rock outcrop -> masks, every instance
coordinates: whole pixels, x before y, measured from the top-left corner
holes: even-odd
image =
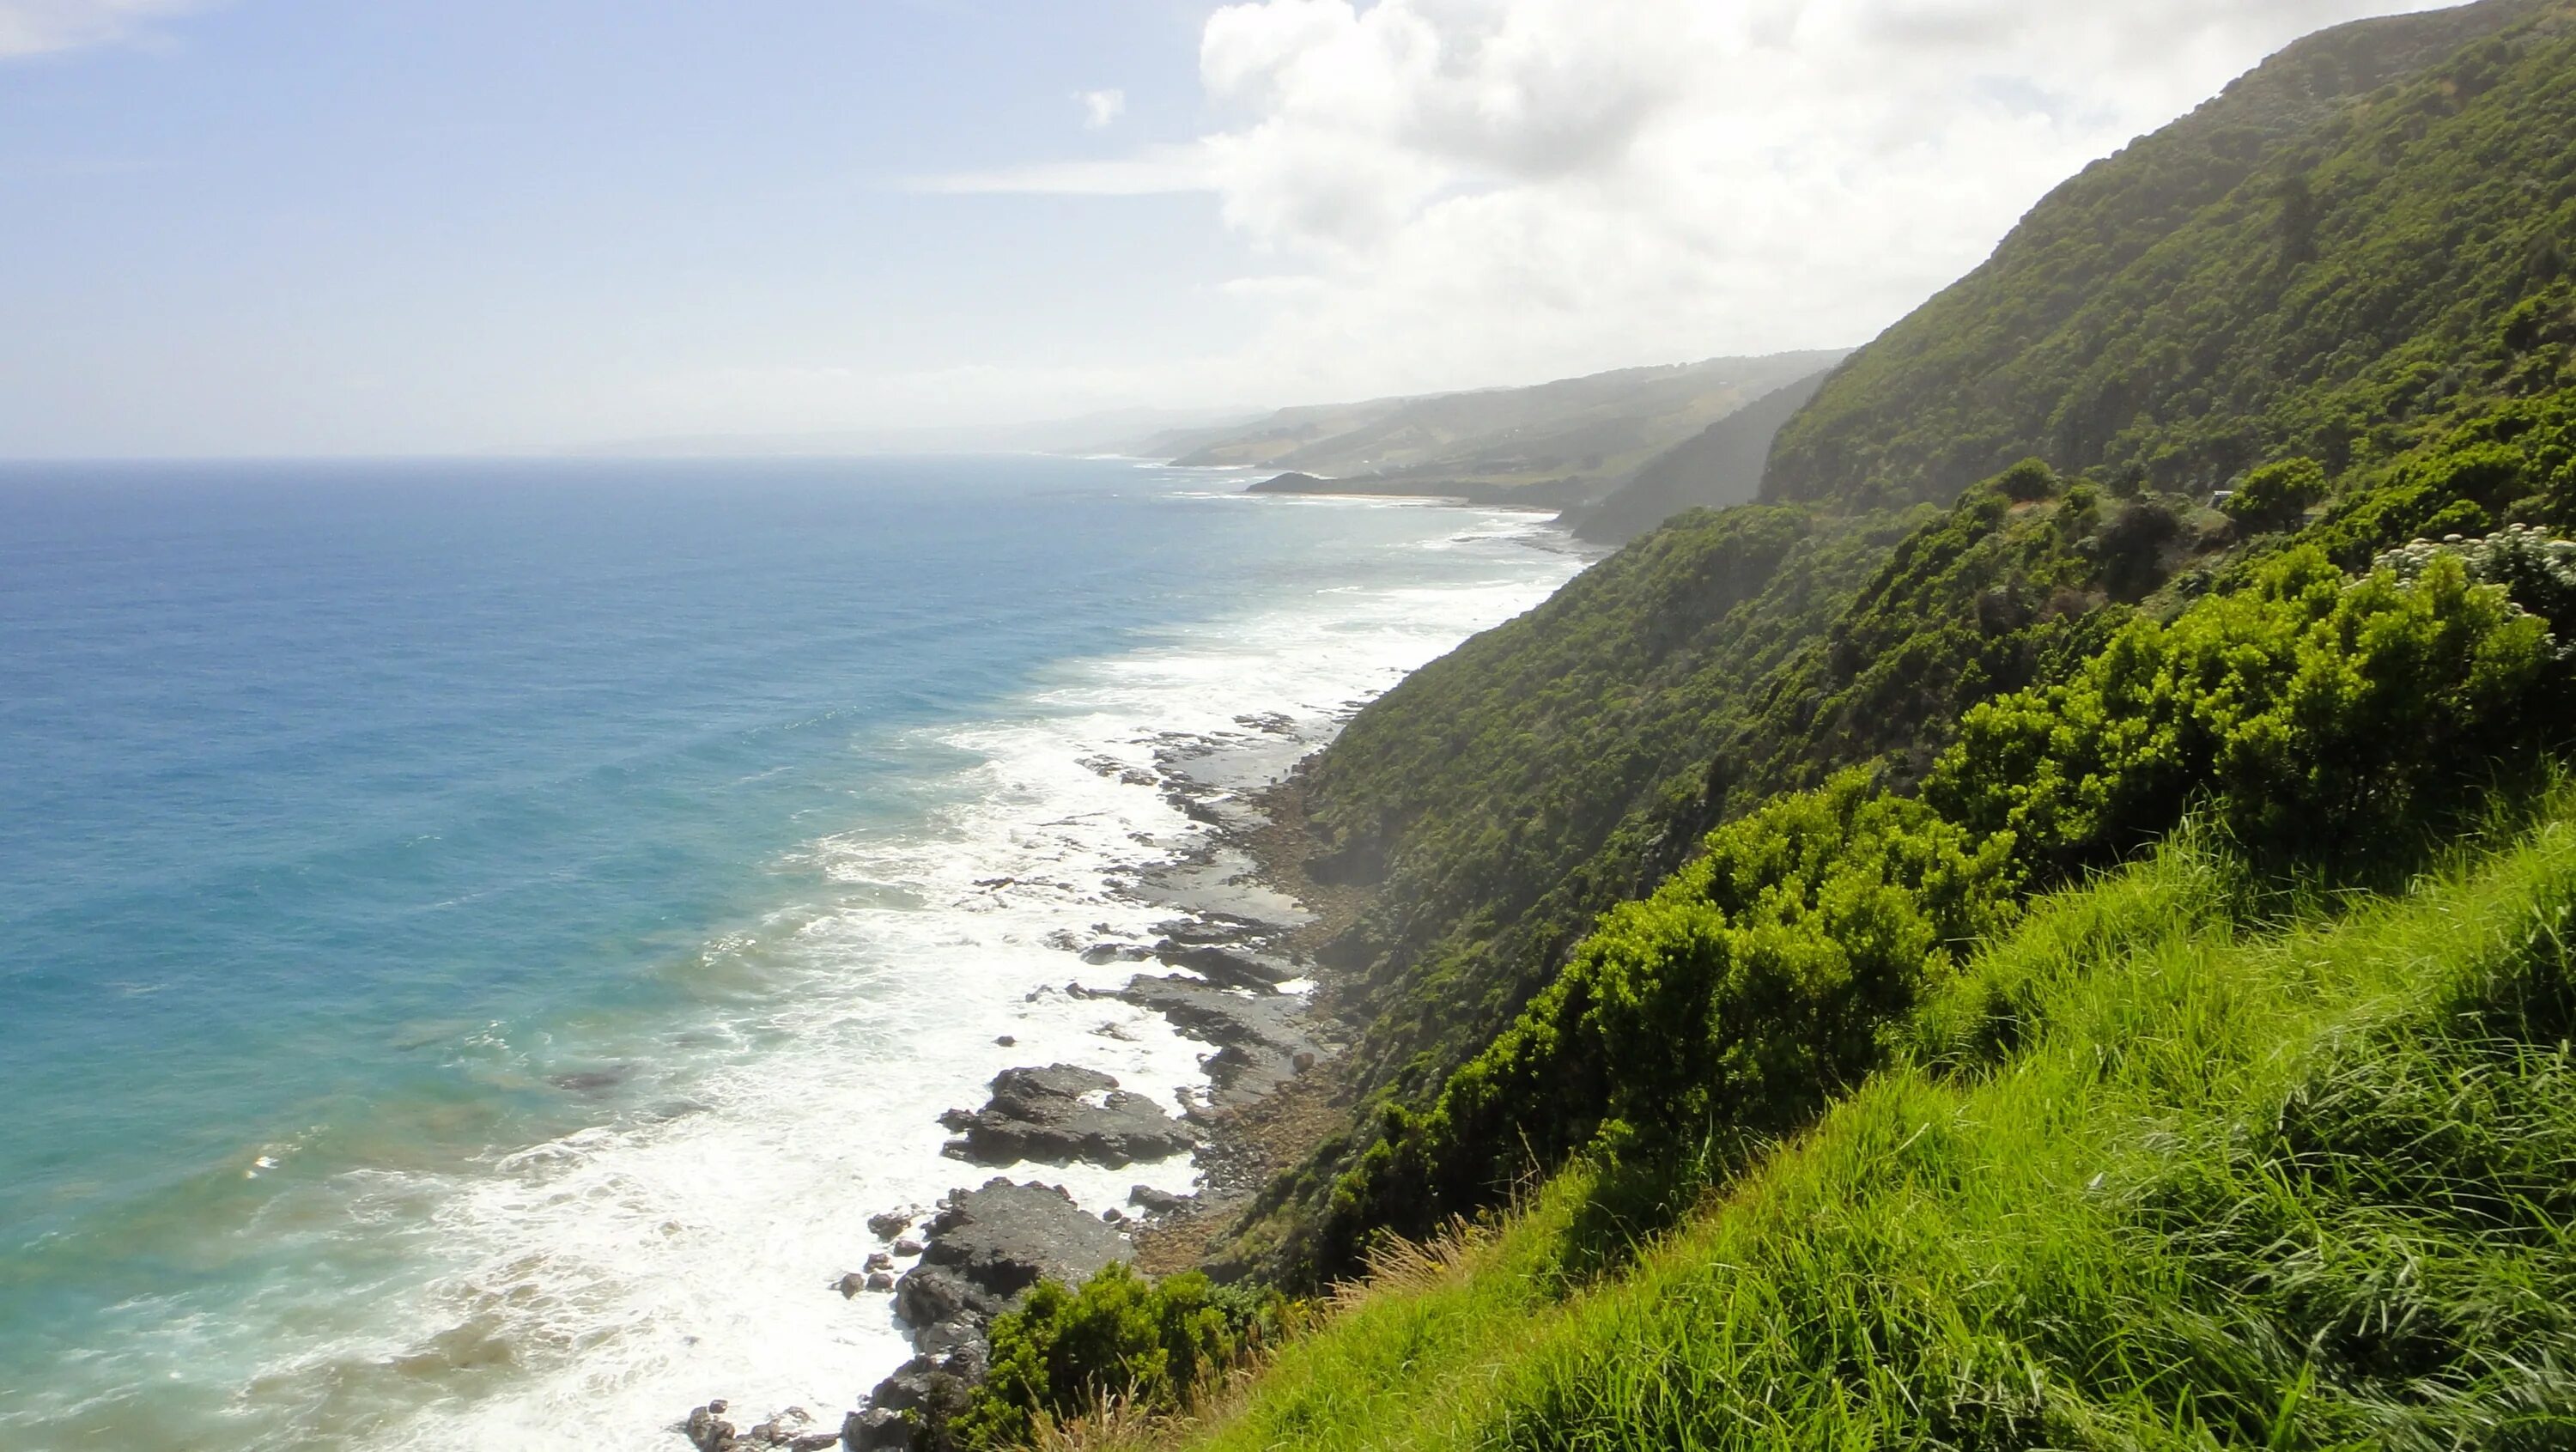
[[[1041,1068],[1012,1068],[991,1081],[992,1098],[981,1111],[951,1110],[941,1122],[961,1136],[949,1147],[959,1157],[987,1165],[1005,1165],[1026,1161],[1063,1164],[1079,1160],[1114,1168],[1142,1160],[1158,1160],[1187,1150],[1199,1141],[1197,1133],[1146,1098],[1119,1089],[1115,1077],[1072,1065],[1056,1064]]]

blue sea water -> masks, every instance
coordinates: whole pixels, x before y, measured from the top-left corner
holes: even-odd
[[[1176,733],[1229,740],[1272,711],[1318,738],[1352,699],[1542,597],[1579,564],[1528,517],[1421,504],[1248,498],[1227,480],[1109,460],[982,458],[855,461],[100,465],[0,467],[0,1320],[0,1446],[666,1446],[668,1420],[708,1394],[802,1402],[833,1416],[901,1353],[886,1309],[819,1291],[859,1247],[853,1223],[956,1181],[929,1118],[1007,1062],[1080,1054],[1168,1097],[1187,1089],[1195,1053],[1156,1023],[1094,1023],[1043,996],[1074,962],[1049,935],[1143,925],[1120,883],[1198,829],[1135,776]]]

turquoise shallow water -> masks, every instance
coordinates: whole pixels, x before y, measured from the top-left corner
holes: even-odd
[[[1528,520],[1441,507],[1240,498],[1229,483],[1115,461],[940,459],[866,462],[67,466],[0,469],[0,1170],[0,1446],[333,1446],[660,1445],[662,1421],[709,1391],[846,1403],[894,1352],[883,1312],[803,1293],[847,1252],[852,1217],[951,1179],[927,1117],[995,1068],[992,1028],[1066,971],[1049,927],[1117,917],[1119,873],[1184,841],[1192,826],[1102,764],[1148,761],[1157,732],[1224,732],[1244,712],[1284,711],[1311,726],[1471,631],[1533,603],[1574,568]],[[1117,1042],[1117,1071],[1176,1090],[1192,1055],[1147,1025]],[[1022,1031],[1071,1053],[1109,1052],[1089,1026],[1043,1018]]]

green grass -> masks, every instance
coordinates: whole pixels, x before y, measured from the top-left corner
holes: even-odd
[[[1978,956],[1918,1015],[1911,1052],[1626,1261],[1598,1273],[1601,1174],[1570,1171],[1450,1269],[1416,1270],[1285,1349],[1188,1440],[1211,1448],[2188,1447],[2536,1447],[2576,1445],[2576,1011],[2568,926],[2576,905],[2576,800],[2562,793],[2532,828],[2506,831],[2395,896],[2256,893],[2228,859],[2185,840],[2091,886],[2045,898],[2009,937]]]

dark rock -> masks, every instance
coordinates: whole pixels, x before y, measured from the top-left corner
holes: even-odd
[[[1101,1213],[1101,1218],[1106,1224],[1117,1225],[1128,1219],[1123,1210],[1114,1206],[1103,1209]]]
[[[990,1317],[1006,1307],[1007,1297],[986,1292],[968,1281],[962,1273],[949,1267],[923,1265],[914,1267],[896,1280],[893,1293],[895,1313],[911,1326],[923,1326],[961,1316]]]
[[[864,1289],[871,1292],[890,1292],[895,1286],[895,1277],[890,1269],[883,1269],[869,1272],[864,1283]]]
[[[1129,1003],[1164,1015],[1182,1035],[1220,1046],[1204,1063],[1222,1094],[1237,1103],[1262,1095],[1295,1076],[1295,1056],[1301,1053],[1321,1056],[1323,1048],[1307,1031],[1300,1001],[1283,995],[1246,996],[1181,977],[1137,976],[1115,996]]]
[[[1075,1285],[1128,1252],[1127,1242],[1117,1231],[1081,1211],[1062,1189],[1035,1183],[1015,1184],[998,1176],[977,1190],[957,1195],[930,1224],[930,1239],[921,1262],[897,1281],[894,1308],[907,1324],[921,1329],[963,1315],[984,1319],[996,1315],[1042,1276]]]
[[[994,1041],[997,1046],[1006,1047],[1016,1047],[1016,1037],[1006,1034],[997,1036]]]
[[[1192,1208],[1196,1203],[1195,1197],[1164,1191],[1140,1184],[1132,1187],[1127,1202],[1153,1215],[1168,1215]]]
[[[692,1409],[683,1427],[684,1435],[702,1452],[716,1452],[736,1437],[736,1430],[733,1424],[721,1418],[729,1403],[722,1399],[715,1399],[709,1403]]]
[[[870,1252],[863,1265],[863,1269],[870,1271],[891,1269],[894,1257],[887,1251]]]
[[[1100,965],[1120,961],[1140,961],[1155,956],[1152,949],[1139,944],[1100,942],[1083,949],[1079,955],[1085,963]]]
[[[842,1445],[851,1452],[910,1452],[912,1441],[909,1425],[899,1412],[880,1408],[849,1412],[845,1418],[841,1435]]]
[[[970,1382],[948,1370],[946,1360],[918,1354],[879,1383],[867,1399],[873,1409],[934,1414],[943,1410],[953,1413],[963,1409]]]
[[[1118,1090],[1115,1077],[1070,1065],[1058,1064],[1042,1068],[1013,1068],[994,1078],[990,1103],[979,1113],[952,1110],[940,1118],[944,1126],[962,1133],[963,1158],[998,1165],[1031,1160],[1060,1165],[1077,1159],[1116,1168],[1141,1159],[1162,1159],[1196,1145],[1199,1135],[1147,1099]],[[1089,1102],[1087,1096],[1101,1096],[1099,1104]]]
[[[847,1300],[867,1288],[867,1276],[860,1272],[846,1273],[833,1285]]]
[[[923,1243],[915,1238],[906,1236],[897,1239],[893,1244],[893,1254],[899,1257],[910,1257],[922,1255],[924,1248]]]
[[[917,1349],[922,1353],[936,1357],[951,1354],[971,1344],[978,1347],[986,1345],[983,1332],[972,1319],[961,1317],[935,1323],[920,1331],[915,1337]]]
[[[622,1065],[605,1070],[571,1072],[551,1076],[549,1082],[560,1089],[581,1093],[598,1093],[621,1085],[631,1076],[633,1066]]]
[[[1167,965],[1193,970],[1219,986],[1250,988],[1256,992],[1275,992],[1278,985],[1301,977],[1303,970],[1287,960],[1232,947],[1208,944],[1186,945],[1167,938],[1156,944],[1156,956]]]
[[[868,1221],[869,1230],[881,1238],[892,1238],[910,1227],[917,1217],[912,1211],[890,1211],[871,1216]]]
[[[816,1431],[811,1414],[801,1407],[790,1407],[774,1416],[770,1421],[755,1425],[742,1439],[749,1445],[788,1449],[792,1452],[818,1452],[841,1441],[839,1433]]]

